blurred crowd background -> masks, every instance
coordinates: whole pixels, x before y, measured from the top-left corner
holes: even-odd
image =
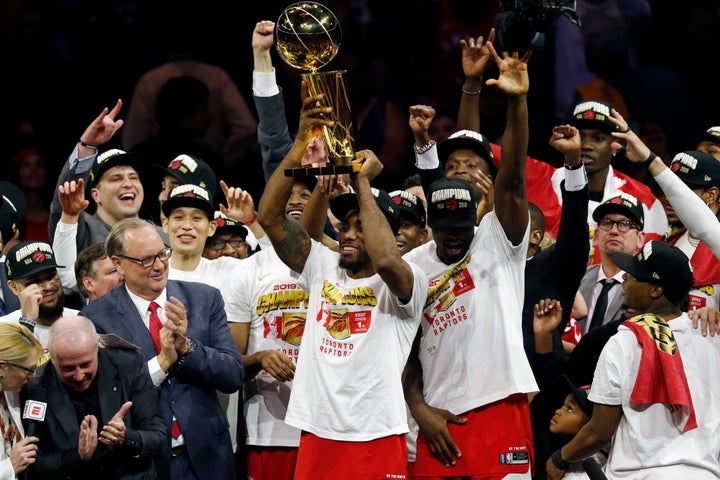
[[[156,0],[2,0],[0,14],[0,59],[4,86],[0,94],[0,177],[19,183],[17,167],[29,148],[41,158],[42,178],[38,179],[50,195],[63,162],[90,121],[119,98],[125,103],[119,118],[123,119],[140,75],[163,63],[172,52],[191,51],[194,57],[226,69],[254,113],[251,91],[253,61],[250,39],[257,20],[275,20],[291,1],[207,0],[200,2]],[[670,153],[690,148],[692,133],[720,123],[716,66],[720,52],[720,2],[708,0],[665,1],[579,0],[578,12],[600,8],[604,15],[587,15],[583,25],[586,43],[594,48],[585,61],[595,74],[620,92],[635,126],[651,141],[665,142]],[[328,0],[323,3],[336,13],[343,27],[343,42],[338,55],[324,70],[347,67],[354,115],[378,99],[396,104],[403,110],[416,103],[432,104],[440,113],[455,117],[462,81],[459,39],[487,34],[500,7],[500,0]],[[565,112],[557,94],[567,77],[557,78],[558,58],[573,65],[576,45],[559,31],[576,28],[563,18],[547,32],[545,46],[535,53],[530,65],[532,82],[529,98],[531,135],[530,154],[552,164],[561,161],[547,145],[551,127],[561,122]],[[251,146],[239,162],[217,176],[251,191],[257,202],[264,186],[258,145]],[[299,111],[299,71],[288,66],[273,52],[279,83],[283,88],[291,129]],[[502,100],[485,88],[482,103],[482,132],[495,141],[504,125]],[[407,151],[401,163],[412,174],[412,137],[407,127]],[[621,11],[622,19],[607,13]]]

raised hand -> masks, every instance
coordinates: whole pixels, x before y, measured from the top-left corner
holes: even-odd
[[[460,44],[462,51],[461,62],[464,74],[468,81],[478,82],[478,85],[466,86],[466,88],[472,87],[479,88],[482,77],[488,63],[492,57],[491,53],[485,44],[483,35],[476,38],[470,37],[467,39],[461,39]],[[495,29],[493,28],[488,36],[487,42],[493,43],[495,39]]]
[[[269,51],[274,42],[274,31],[275,23],[271,21],[259,21],[256,25],[253,31],[252,38],[252,49],[260,51]]]
[[[123,120],[115,120],[122,106],[122,102],[119,98],[112,111],[105,107],[99,116],[93,120],[83,133],[80,138],[83,143],[95,146],[105,145],[124,124]]]
[[[380,174],[384,167],[375,154],[375,153],[370,150],[361,150],[356,153],[356,158],[352,160],[352,164],[361,164],[362,166],[357,175],[367,177],[370,182]]]
[[[551,334],[560,324],[563,310],[559,301],[550,298],[541,300],[534,306],[533,329],[535,334]]]
[[[126,427],[124,423],[124,417],[128,410],[129,410],[133,403],[132,400],[124,403],[118,411],[103,428],[100,434],[99,441],[108,446],[121,445],[125,438]]]
[[[249,221],[255,216],[256,212],[253,199],[249,192],[239,187],[229,187],[225,182],[221,180],[220,185],[225,195],[227,206],[220,204],[219,208],[222,213],[228,217],[245,223]]]
[[[17,294],[20,304],[21,315],[36,320],[39,318],[39,310],[43,297],[43,291],[39,284],[31,284],[18,293]]]
[[[580,150],[581,142],[579,132],[576,127],[569,125],[562,125],[553,127],[549,144],[558,151],[564,154],[575,152]]]
[[[83,211],[89,206],[89,202],[85,197],[84,185],[85,181],[82,177],[76,181],[67,181],[62,185],[58,185],[58,199],[62,208],[62,212],[70,214],[76,214]]]
[[[270,21],[259,21],[256,25],[252,35],[252,44],[254,60],[254,70],[261,72],[272,72],[273,68],[270,53],[270,49],[274,42],[274,23]]]
[[[496,79],[487,79],[486,85],[491,86],[495,86],[508,96],[513,97],[527,94],[529,87],[528,62],[531,56],[532,52],[527,50],[521,58],[518,52],[509,53],[504,51],[501,59],[491,42],[487,41],[486,46],[490,51],[497,65],[499,72],[499,77]]]
[[[304,149],[307,145],[320,131],[323,126],[331,127],[334,126],[335,122],[324,117],[333,111],[332,106],[323,106],[322,101],[325,96],[324,94],[310,95],[309,88],[306,81],[302,81],[301,88],[303,103],[300,116],[296,140],[302,142]]]
[[[414,105],[409,108],[409,125],[415,137],[417,145],[425,145],[429,139],[428,131],[436,112],[433,107],[426,105]]]
[[[477,205],[477,213],[476,224],[479,224],[483,217],[493,209],[494,201],[494,186],[492,177],[483,173],[479,168],[472,173],[474,181],[474,186],[476,186],[482,194],[482,196]]]

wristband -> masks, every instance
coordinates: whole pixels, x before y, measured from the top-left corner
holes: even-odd
[[[98,147],[93,145],[88,144],[84,142],[80,139],[79,142],[80,145],[86,148],[96,150],[98,149]]]
[[[482,87],[481,87],[476,90],[467,90],[463,85],[462,90],[462,92],[469,95],[478,95],[481,93],[482,89]]]
[[[575,170],[580,169],[583,165],[582,161],[575,165],[569,165],[566,163],[565,162],[564,167],[568,170]]]
[[[36,325],[36,321],[31,318],[25,316],[21,316],[19,319],[19,323],[27,328],[32,332],[34,333],[34,329]]]
[[[254,215],[250,220],[246,221],[248,222],[243,222],[243,225],[248,226],[252,224],[257,220],[258,214],[256,211]]]
[[[654,161],[656,157],[658,156],[651,151],[647,159],[641,163],[642,166],[646,168],[648,168],[653,161]]]
[[[563,461],[561,454],[561,447],[551,454],[550,458],[552,462],[555,467],[561,470],[567,470],[570,464]]]
[[[69,216],[78,216],[80,212],[72,212],[63,210],[62,213]]]
[[[425,153],[433,147],[436,143],[434,140],[430,140],[429,142],[422,146],[414,145],[414,149],[417,154],[423,154]]]

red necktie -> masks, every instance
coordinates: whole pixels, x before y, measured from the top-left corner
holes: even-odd
[[[160,331],[162,327],[162,324],[158,315],[157,310],[159,306],[156,302],[152,301],[149,306],[150,313],[149,326],[149,331],[154,344],[158,354],[161,350],[160,335]]]
[[[159,305],[153,301],[149,306],[150,313],[149,328],[150,334],[154,344],[158,353],[161,351],[160,335],[160,331],[162,327],[162,324],[158,315],[157,312]],[[173,419],[171,430],[172,437],[176,439],[182,434],[178,423],[176,419]]]

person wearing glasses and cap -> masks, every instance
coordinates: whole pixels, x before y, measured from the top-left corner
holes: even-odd
[[[241,259],[248,258],[249,245],[246,240],[248,231],[241,222],[232,219],[226,216],[217,210],[214,215],[216,224],[215,234],[208,238],[203,252],[203,257],[213,260],[222,256],[226,256]]]
[[[637,256],[618,252],[614,254],[615,263],[626,272],[623,290],[628,318],[604,346],[594,374],[588,399],[594,403],[592,416],[571,441],[551,455],[546,464],[549,480],[560,479],[570,463],[581,461],[611,441],[610,453],[604,471],[608,478],[707,479],[720,477],[720,436],[716,435],[720,427],[720,377],[707,371],[708,366],[720,365],[720,336],[703,336],[694,330],[684,307],[688,294],[694,283],[692,269],[686,255],[678,248],[661,241],[652,241],[645,244]]]

